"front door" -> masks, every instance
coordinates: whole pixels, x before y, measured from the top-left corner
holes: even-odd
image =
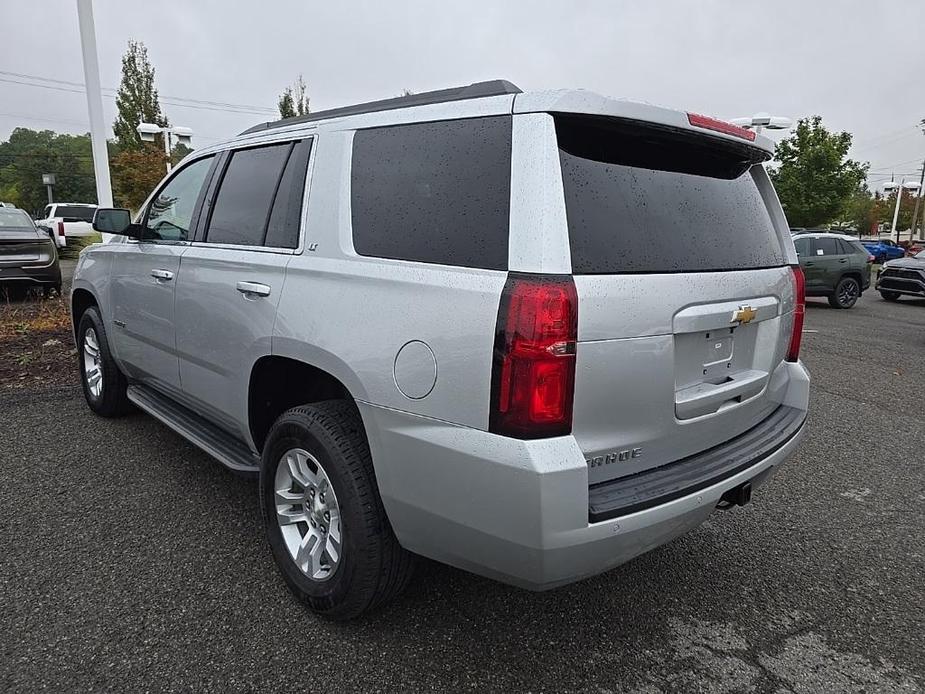
[[[193,161],[174,173],[151,200],[143,217],[141,239],[112,245],[111,293],[113,301],[113,328],[111,337],[115,352],[123,369],[129,377],[174,393],[179,387],[179,373],[174,320],[175,292],[182,256],[186,251],[204,187],[214,156]]]

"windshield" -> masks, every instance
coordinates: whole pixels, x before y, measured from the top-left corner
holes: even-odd
[[[65,221],[79,221],[92,222],[96,208],[91,206],[78,206],[58,205],[55,211],[56,216],[61,218]]]
[[[34,229],[32,220],[26,213],[21,210],[13,208],[5,208],[0,208],[0,232],[7,230],[18,229]]]
[[[920,251],[916,254],[913,257],[920,260],[925,260],[925,250],[921,250],[923,251]]]

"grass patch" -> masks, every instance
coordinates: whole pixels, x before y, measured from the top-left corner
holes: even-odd
[[[71,385],[77,382],[74,345],[71,333],[69,302],[66,297],[42,298],[33,294],[22,300],[0,299],[0,390],[59,385]]]
[[[95,231],[93,235],[85,237],[73,237],[67,240],[66,247],[58,249],[59,258],[64,259],[76,259],[83,250],[90,245],[103,242],[101,235]]]

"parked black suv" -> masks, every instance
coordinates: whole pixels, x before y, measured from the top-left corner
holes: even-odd
[[[901,295],[907,295],[925,298],[925,251],[921,251],[914,256],[889,261],[884,265],[879,273],[876,286],[883,298],[888,301],[897,301]]]
[[[870,285],[870,268],[874,258],[854,237],[838,234],[819,232],[795,235],[793,240],[805,278],[806,296],[826,296],[832,308],[852,308],[861,295]]]

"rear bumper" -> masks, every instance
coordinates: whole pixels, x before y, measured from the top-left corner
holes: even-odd
[[[37,267],[7,266],[0,265],[0,283],[14,282],[18,283],[57,286],[62,282],[59,263],[54,261],[48,265]]]
[[[698,526],[712,513],[724,493],[747,482],[758,488],[792,453],[803,437],[809,378],[802,364],[786,364],[790,382],[781,405],[796,411],[791,430],[773,446],[722,474],[657,499],[653,505],[594,522],[587,466],[582,452],[572,436],[524,442],[364,403],[359,403],[370,441],[379,488],[392,526],[403,547],[428,557],[508,583],[535,590],[554,588],[607,570],[671,540]]]

